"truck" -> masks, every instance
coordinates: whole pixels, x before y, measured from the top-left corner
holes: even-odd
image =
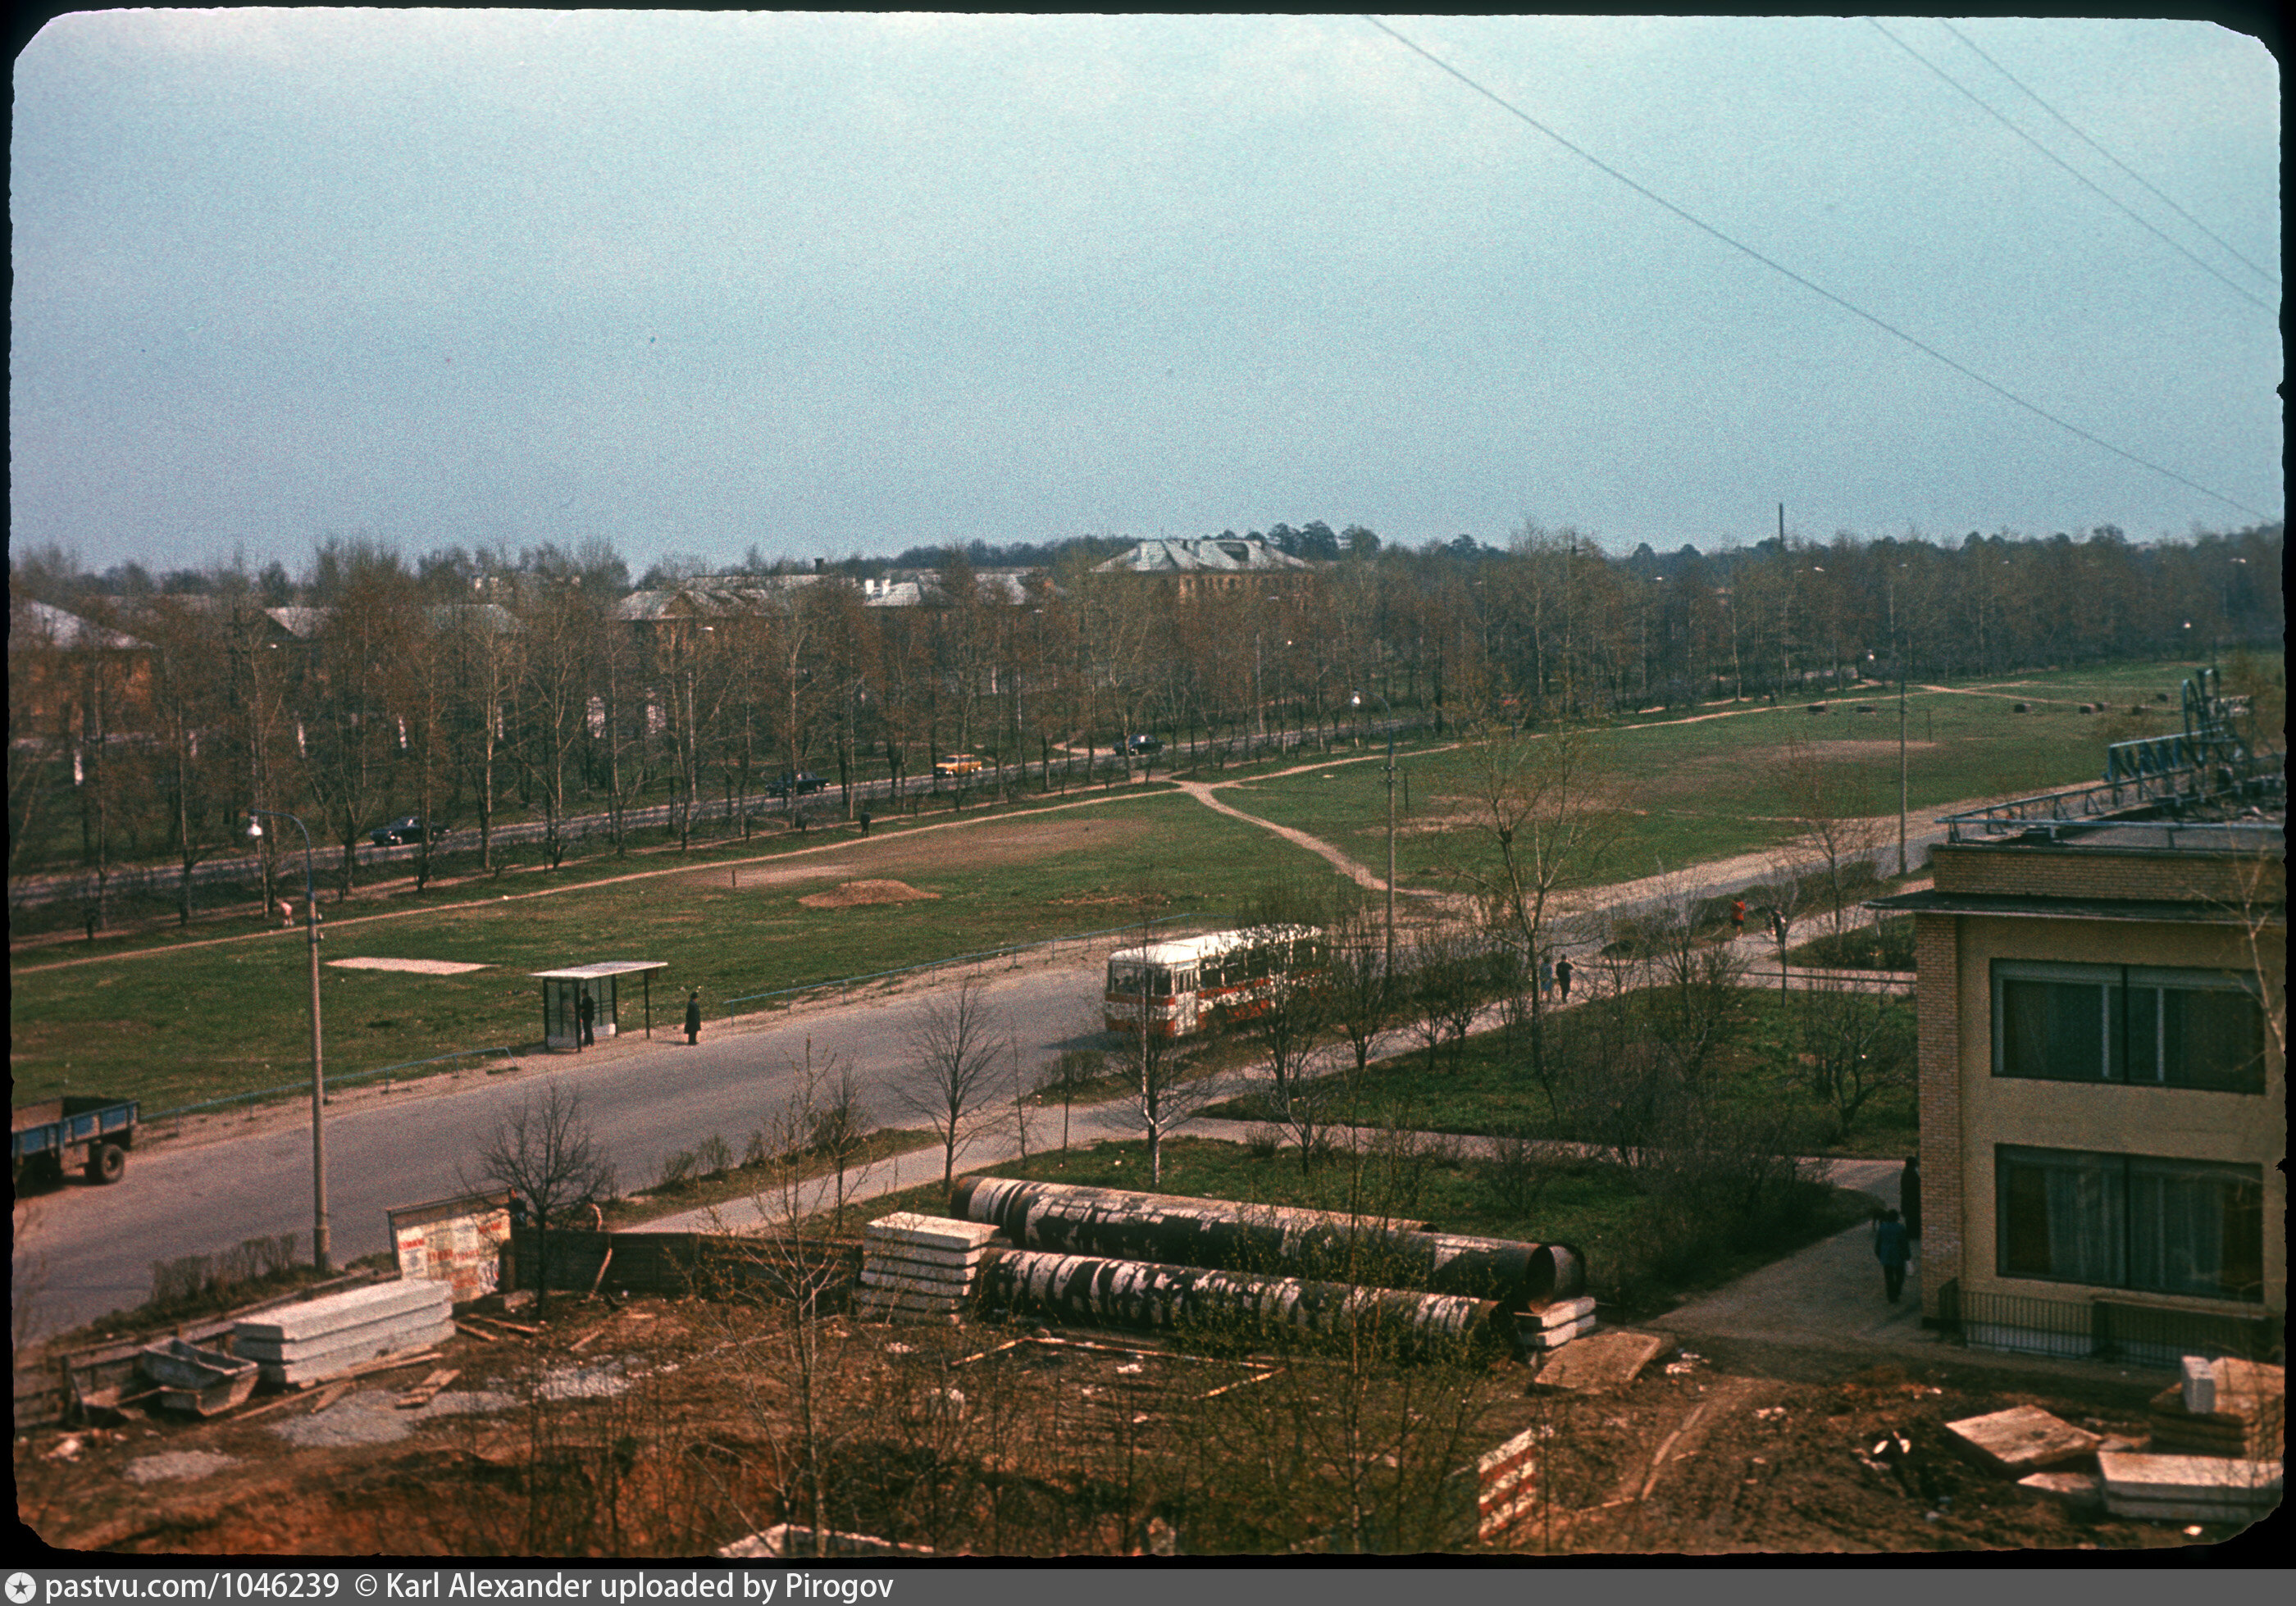
[[[109,1185],[124,1176],[127,1150],[133,1146],[140,1113],[139,1102],[99,1095],[63,1097],[12,1110],[12,1184],[20,1190],[28,1183],[45,1184],[61,1182],[67,1168],[78,1168],[91,1183]]]

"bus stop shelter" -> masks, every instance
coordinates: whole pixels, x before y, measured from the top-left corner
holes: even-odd
[[[643,991],[644,1033],[651,1037],[651,976],[667,967],[667,962],[611,961],[531,973],[543,983],[544,1045],[547,1050],[579,1052],[581,1045],[579,1002],[586,995],[593,1004],[593,1036],[602,1039],[619,1035],[619,991],[630,979],[639,981]]]

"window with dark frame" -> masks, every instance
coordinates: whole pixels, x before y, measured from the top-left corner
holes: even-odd
[[[1993,1075],[2005,1077],[2118,1083],[2250,1094],[2265,1091],[2264,1012],[2251,989],[2240,979],[2221,971],[1996,960],[1993,965]]]
[[[2143,1156],[1998,1145],[1997,1154],[1997,1269],[2001,1276],[2229,1300],[2261,1301],[2263,1289],[2263,1195],[2260,1167]]]

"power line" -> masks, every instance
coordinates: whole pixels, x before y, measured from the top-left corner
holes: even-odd
[[[2276,286],[2282,283],[2281,277],[2251,260],[2171,199],[2120,160],[2054,109],[2036,92],[2015,77],[1947,19],[1939,18],[1939,22],[2072,134],[2240,262]]]
[[[2278,309],[2249,291],[2089,179],[1909,45],[1891,33],[1877,19],[1867,17],[1870,25],[1931,72],[2079,182],[2237,294],[2269,313]]]
[[[2021,409],[2093,445],[2262,521],[2271,516],[2106,440],[2030,401],[1907,332],[1818,284],[1772,258],[1720,231],[1606,163],[1374,16],[1360,13],[1364,20],[1480,95],[1618,182],[1697,229],[1932,358]]]

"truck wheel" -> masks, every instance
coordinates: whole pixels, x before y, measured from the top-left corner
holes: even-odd
[[[109,1184],[118,1182],[124,1176],[127,1156],[123,1149],[116,1144],[106,1143],[96,1146],[86,1163],[84,1175],[89,1182],[100,1184]]]

